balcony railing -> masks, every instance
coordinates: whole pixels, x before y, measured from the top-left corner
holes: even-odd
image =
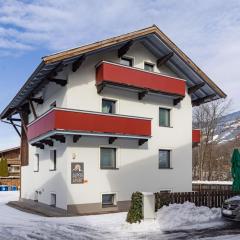
[[[192,140],[193,144],[197,144],[200,143],[201,139],[201,130],[199,129],[193,129],[192,132]]]
[[[99,112],[91,112],[57,108],[54,108],[49,111],[30,124],[28,126],[28,140],[32,142],[33,141],[52,136],[57,134],[90,135],[97,136],[122,137],[142,139],[146,139],[151,137],[151,119],[147,118],[134,117],[130,116],[114,114],[106,114]]]
[[[102,61],[97,67],[96,70],[96,83],[99,93],[103,89],[105,85],[113,85],[123,87],[126,89],[133,89],[137,90],[140,94],[149,93],[157,93],[171,96],[177,98],[183,98],[185,95],[186,81],[175,77],[168,76],[158,73],[151,72],[136,68],[125,66],[119,64]]]

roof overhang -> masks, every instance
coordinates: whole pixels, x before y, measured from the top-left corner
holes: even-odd
[[[7,118],[18,112],[19,108],[26,102],[30,95],[40,88],[43,83],[53,71],[57,71],[58,69],[62,69],[66,66],[75,62],[82,56],[86,57],[92,55],[105,51],[112,50],[120,48],[130,41],[137,42],[141,42],[156,58],[160,58],[166,54],[173,53],[173,56],[168,60],[166,64],[181,77],[187,80],[187,86],[191,87],[203,82],[206,84],[191,95],[193,101],[200,99],[206,99],[204,102],[221,98],[225,98],[226,94],[188,57],[156,26],[154,25],[151,27],[147,28],[112,38],[91,44],[68,50],[43,57],[42,61],[7,107],[3,111],[0,116],[1,119]]]

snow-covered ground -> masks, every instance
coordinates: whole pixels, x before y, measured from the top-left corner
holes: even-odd
[[[212,239],[220,240],[227,239],[233,240],[240,239],[240,224],[239,227],[239,235],[235,235],[231,236],[231,232],[226,232],[223,237],[222,234],[216,235],[220,230],[225,228],[226,224],[221,220],[220,209],[210,209],[206,207],[196,207],[193,203],[173,204],[168,207],[164,207],[158,211],[156,221],[145,221],[139,224],[127,224],[125,221],[126,217],[126,213],[122,213],[88,216],[57,218],[51,218],[43,217],[23,212],[12,208],[6,205],[9,200],[18,200],[18,192],[0,192],[0,240],[16,240],[35,239],[39,240],[78,239],[151,239]],[[209,229],[215,230],[214,237],[206,238],[210,236],[204,233],[209,231]],[[228,234],[226,239],[226,233]]]

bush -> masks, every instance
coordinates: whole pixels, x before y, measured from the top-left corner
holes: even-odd
[[[156,194],[155,192],[155,211],[156,211],[161,208],[165,205],[168,206],[171,202],[171,197],[170,193],[161,193],[157,192]]]
[[[142,210],[143,204],[143,194],[140,192],[136,192],[132,194],[131,201],[131,205],[127,215],[127,219],[126,220],[127,222],[132,224],[133,223],[139,222],[140,223],[143,218],[143,214]]]

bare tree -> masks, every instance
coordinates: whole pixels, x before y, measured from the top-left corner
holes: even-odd
[[[211,180],[213,176],[214,172],[217,168],[218,161],[217,163],[216,159],[218,158],[216,149],[217,149],[219,139],[218,137],[221,132],[223,127],[220,123],[222,117],[226,114],[229,109],[230,105],[230,101],[222,100],[217,100],[201,105],[193,110],[193,127],[201,130],[202,137],[201,142],[199,146],[193,150],[193,174],[195,179],[202,180]]]

